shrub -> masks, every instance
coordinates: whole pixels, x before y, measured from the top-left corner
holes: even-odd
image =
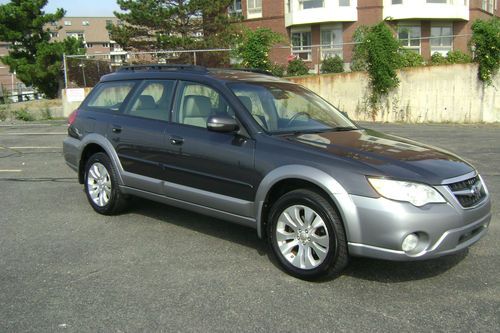
[[[416,67],[424,65],[424,61],[423,57],[419,54],[415,52],[405,49],[401,49],[400,52],[401,58],[401,62],[400,67]]]
[[[278,77],[282,77],[284,76],[286,71],[286,66],[284,65],[278,64],[274,63],[276,64],[271,65],[271,69],[270,70],[273,75]]]
[[[288,63],[287,71],[287,75],[291,76],[295,76],[306,75],[310,72],[307,66],[302,59],[298,58],[293,60]]]
[[[269,59],[269,53],[273,44],[280,42],[282,39],[281,35],[267,28],[259,28],[255,30],[248,29],[244,31],[239,47],[237,47],[233,54],[234,58],[242,59],[242,66],[249,68],[252,68],[264,70],[270,70],[272,66]]]
[[[479,65],[478,75],[480,80],[484,82],[488,85],[492,84],[493,77],[497,74],[500,66],[500,20],[495,17],[487,21],[478,20],[473,23],[472,28],[473,33],[471,41],[471,45],[474,50],[474,61],[478,63]]]
[[[472,58],[471,56],[465,53],[458,50],[454,51],[451,51],[447,53],[447,58],[448,62],[452,64],[456,64],[471,63],[473,59]]]
[[[431,59],[431,64],[434,65],[441,65],[448,64],[449,62],[447,58],[445,57],[440,53],[436,52],[437,53],[432,54]]]
[[[28,109],[25,107],[19,109],[14,111],[14,115],[15,119],[25,121],[33,121],[34,119],[33,115],[29,113]]]
[[[334,57],[329,57],[323,60],[321,67],[321,72],[324,73],[340,73],[344,72],[344,60],[337,55]]]
[[[8,105],[0,105],[0,121],[5,121],[8,117],[9,113],[10,113]]]
[[[359,26],[355,31],[353,36],[353,40],[356,44],[354,46],[353,51],[353,55],[351,61],[350,67],[351,71],[366,71],[368,67],[367,52],[366,44],[362,42],[366,39],[365,38],[369,31],[369,27],[365,26]]]
[[[48,120],[52,120],[53,119],[52,114],[52,113],[49,107],[44,107],[46,108],[42,109],[42,119]]]

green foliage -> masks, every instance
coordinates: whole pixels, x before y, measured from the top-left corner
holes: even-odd
[[[8,117],[10,113],[10,109],[8,104],[4,104],[6,105],[0,105],[0,121],[5,121]]]
[[[33,115],[30,113],[26,107],[24,107],[14,111],[14,115],[15,119],[25,121],[32,121],[35,119]]]
[[[414,67],[423,66],[424,64],[424,60],[422,56],[418,53],[414,52],[413,51],[401,48],[400,51],[400,61],[401,59],[400,67],[406,68],[407,67]]]
[[[474,61],[479,64],[479,70],[478,75],[480,80],[484,82],[488,85],[491,85],[493,81],[493,77],[497,74],[500,66],[500,18],[494,17],[486,21],[482,20],[478,20],[473,23],[472,28],[473,35],[471,40],[471,44],[474,50]]]
[[[62,61],[63,53],[77,54],[81,53],[83,46],[82,42],[74,39],[68,39],[63,42],[50,43],[50,34],[45,25],[63,18],[64,10],[59,9],[53,14],[44,13],[43,9],[47,3],[47,0],[16,0],[0,6],[0,40],[10,43],[9,54],[0,58],[2,62],[10,66],[11,71],[16,71],[17,77],[28,86],[33,86],[48,97],[53,98],[57,96],[60,81],[62,77]]]
[[[227,15],[227,9],[233,0],[116,0],[123,12],[114,12],[115,16],[125,24],[107,26],[112,39],[126,49],[133,50],[184,49],[219,48],[231,46],[237,34],[236,27],[233,23],[241,19],[237,16]],[[202,33],[204,38],[196,37],[196,33]]]
[[[259,28],[255,30],[245,29],[243,34],[234,53],[234,56],[242,60],[241,64],[243,67],[260,69],[265,70],[271,70],[272,66],[269,57],[269,53],[273,45],[283,40],[281,35],[267,28]]]
[[[293,60],[288,63],[287,71],[287,75],[290,76],[297,76],[306,75],[310,72],[307,66],[302,59],[298,58]]]
[[[368,68],[368,50],[367,45],[368,44],[364,43],[366,36],[369,32],[370,28],[366,26],[359,26],[355,31],[353,36],[353,40],[356,44],[354,46],[353,50],[353,54],[350,67],[351,71],[366,71]]]
[[[46,107],[42,109],[42,119],[47,120],[52,120],[53,118],[52,113],[49,107],[46,106]]]
[[[440,65],[449,64],[449,63],[448,59],[441,54],[436,52],[437,53],[432,54],[431,59],[431,65]]]
[[[286,66],[279,64],[274,64],[272,65],[270,70],[273,75],[279,77],[283,77],[285,74],[286,70]]]
[[[373,106],[379,102],[381,97],[385,95],[391,90],[398,86],[399,80],[396,72],[401,63],[399,51],[400,45],[397,39],[394,37],[392,32],[384,22],[382,22],[370,28],[363,42],[366,46],[368,70],[372,92],[370,99]]]
[[[455,50],[457,51],[451,51],[447,53],[447,59],[450,64],[460,64],[471,63],[473,60],[471,56],[459,50]]]
[[[337,55],[334,57],[329,57],[323,60],[321,66],[321,72],[324,73],[340,73],[344,72],[344,60]]]

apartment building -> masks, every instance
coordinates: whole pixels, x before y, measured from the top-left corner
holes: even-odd
[[[117,43],[111,40],[106,27],[110,24],[120,24],[119,20],[115,17],[64,17],[59,21],[53,22],[50,27],[52,40],[61,41],[68,37],[78,38],[82,40],[86,49],[86,54],[91,55],[97,55],[102,54],[105,59],[110,59],[112,63],[120,64],[127,58],[127,52],[122,49]]]
[[[470,38],[472,22],[478,18],[485,19],[495,16],[500,16],[498,5],[499,0],[234,0],[233,8],[238,8],[244,19],[244,24],[251,28],[267,27],[283,35],[292,47],[287,49],[272,50],[271,59],[278,63],[285,63],[291,54],[304,60],[312,66],[319,64],[325,58],[339,54],[348,64],[352,57],[354,32],[360,25],[373,25],[384,19],[389,20],[403,46],[422,55],[425,59],[429,59],[434,52],[445,54],[453,49],[468,52],[467,44]]]
[[[0,97],[7,95],[9,95],[12,90],[15,91],[19,88],[25,89],[23,84],[19,81],[14,73],[10,73],[9,67],[1,62],[0,63]],[[0,42],[0,57],[8,54],[8,48],[9,44],[4,42]]]

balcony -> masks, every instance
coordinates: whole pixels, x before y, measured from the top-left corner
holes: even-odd
[[[357,21],[357,0],[289,0],[285,2],[285,23],[286,27],[298,25],[331,22],[353,22]]]
[[[383,14],[385,19],[389,17],[395,20],[416,19],[440,19],[469,20],[469,0],[384,0],[384,7]]]

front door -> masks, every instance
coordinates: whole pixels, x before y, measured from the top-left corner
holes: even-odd
[[[254,168],[254,158],[255,144],[254,140],[234,133],[218,133],[207,130],[206,124],[209,116],[219,113],[224,113],[235,117],[234,113],[220,93],[209,87],[198,83],[188,82],[180,82],[178,86],[171,127],[166,135],[166,141],[172,146],[177,147],[177,154],[175,158],[165,162],[163,168],[175,171],[175,177],[169,181],[203,192],[215,193],[209,201],[202,195],[192,195],[195,203],[219,209],[218,205],[223,205],[224,197],[233,198],[242,202],[253,202],[260,179]],[[218,202],[216,198],[222,199]]]

